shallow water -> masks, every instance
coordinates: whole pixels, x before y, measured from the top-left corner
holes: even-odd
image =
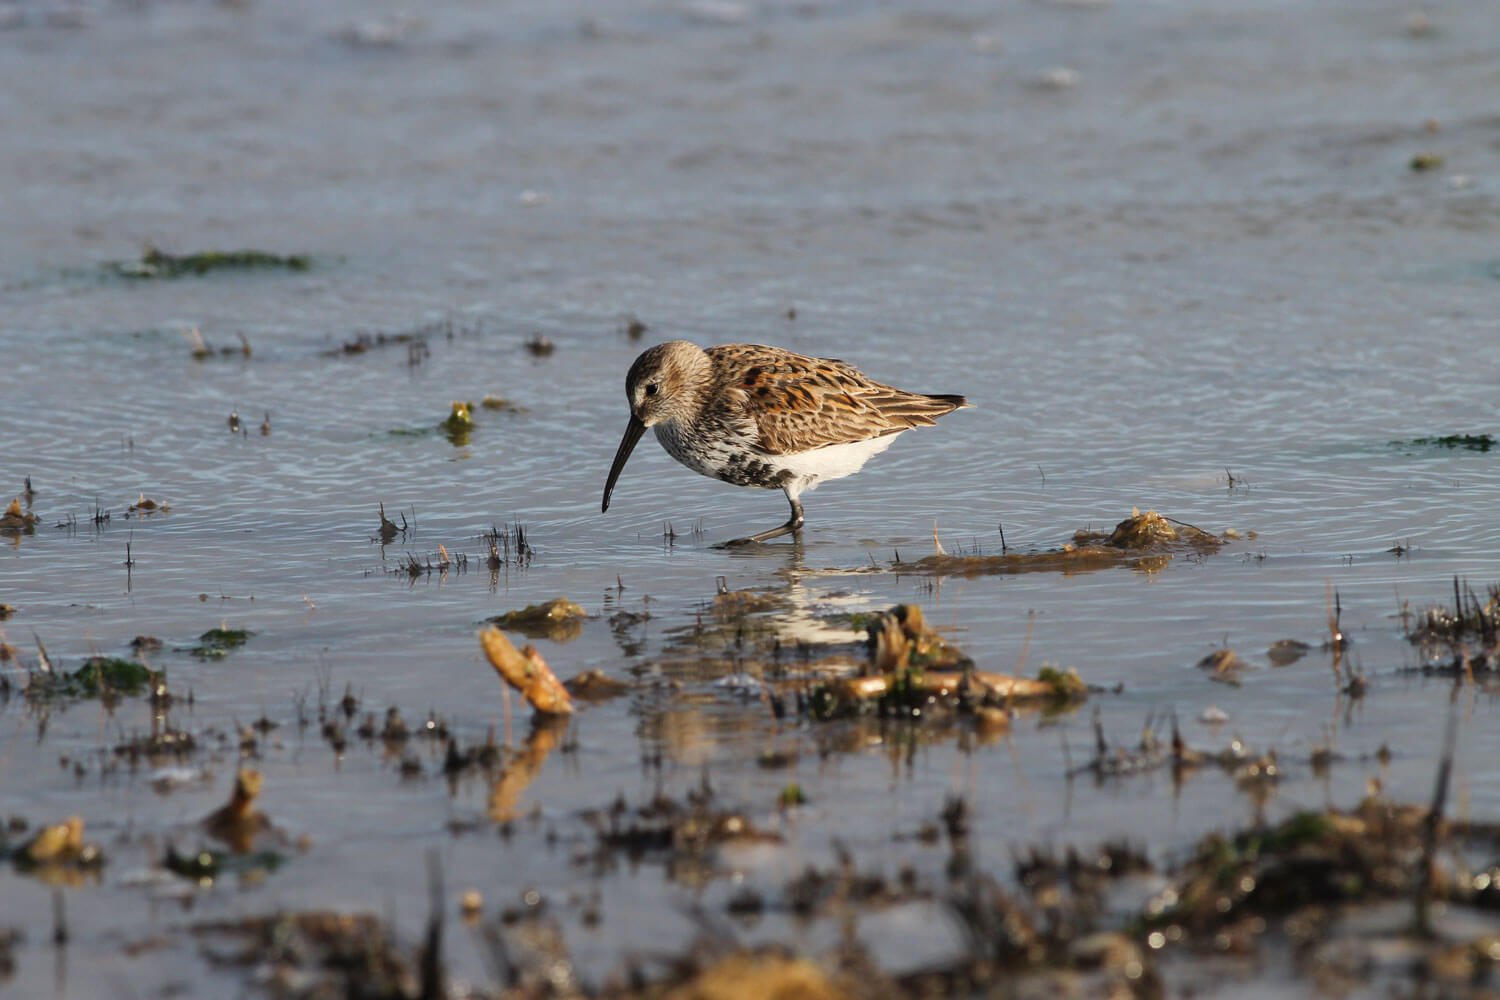
[[[1428,796],[1450,687],[1413,676],[1397,613],[1500,578],[1500,482],[1494,454],[1396,445],[1416,437],[1496,430],[1498,27],[1488,3],[1447,3],[1414,35],[1403,3],[945,4],[941,11],[860,4],[425,6],[414,23],[383,4],[97,4],[71,29],[27,3],[0,40],[0,85],[11,98],[0,164],[6,235],[0,242],[0,486],[17,494],[29,475],[42,527],[0,548],[0,600],[17,608],[2,627],[29,663],[38,637],[61,665],[157,635],[185,729],[229,733],[263,714],[283,724],[259,748],[267,814],[312,846],[258,883],[197,890],[152,868],[165,841],[196,847],[196,820],[223,800],[238,756],[233,739],[207,757],[208,779],[158,795],[146,769],[111,768],[113,744],[150,726],[149,705],[76,703],[41,720],[14,696],[0,711],[2,811],[37,824],[79,813],[113,860],[99,884],[68,891],[69,962],[55,966],[38,915],[50,912],[50,888],[0,870],[0,924],[29,927],[12,986],[24,994],[158,993],[211,974],[191,945],[121,949],[211,917],[326,904],[385,913],[413,932],[427,914],[426,852],[436,850],[449,888],[478,887],[493,908],[533,885],[553,900],[598,892],[598,926],[559,901],[576,961],[597,980],[633,951],[676,946],[743,881],[769,893],[839,840],[876,867],[939,870],[946,854],[909,838],[958,791],[970,795],[977,852],[1000,865],[1017,845],[1129,837],[1168,857],[1208,830],[1247,822],[1256,808],[1221,775],[1063,781],[1093,745],[1091,711],[1121,744],[1172,711],[1194,745],[1274,747],[1290,763],[1266,811],[1354,802],[1373,776],[1400,802]],[[625,420],[623,373],[645,343],[758,341],[851,361],[874,377],[916,390],[965,393],[976,406],[903,438],[859,475],[809,494],[803,542],[725,553],[712,542],[780,523],[783,499],[694,477],[645,440],[601,516],[598,495]],[[916,602],[986,669],[1066,665],[1113,693],[1061,718],[1025,717],[998,743],[773,718],[761,702],[716,684],[734,657],[684,667],[671,637],[700,620],[722,577],[725,587],[783,589],[805,617]],[[497,838],[482,781],[442,782],[439,749],[418,748],[426,776],[402,780],[395,760],[355,740],[342,758],[297,717],[353,688],[369,711],[439,716],[467,742],[503,723],[501,693],[473,638],[480,619],[561,594],[593,615],[574,642],[539,644],[563,677],[592,667],[639,684],[632,696],[587,709],[522,800],[538,812]],[[685,884],[651,862],[598,876],[569,859],[594,843],[581,811],[696,787],[705,777],[787,844],[728,853],[706,885]],[[950,549],[1049,548],[1122,519],[1135,506],[1245,537],[1214,556],[1137,571],[935,579],[890,573],[892,561]],[[130,282],[102,269],[152,243],[172,252],[249,247],[314,255],[312,270]],[[1325,652],[1273,670],[1261,654],[1276,639],[1324,640],[1330,586],[1372,690],[1354,706],[1336,697]],[[1491,700],[1465,693],[1458,773],[1463,803],[1477,818],[1500,815]],[[921,962],[955,944],[943,921],[897,911],[864,927],[891,965]],[[530,564],[488,573],[480,533],[519,522],[535,551]],[[479,411],[467,445],[440,433],[451,400],[503,395],[518,412]],[[219,663],[173,651],[221,622],[256,633]],[[1192,667],[1225,643],[1259,667],[1231,690]],[[373,333],[420,333],[429,350],[414,364],[404,342],[345,355],[343,343]],[[466,553],[468,571],[406,577],[401,560]],[[1331,739],[1348,758],[1321,777],[1296,760]],[[460,937],[448,956],[460,975],[485,977],[475,945]],[[413,528],[390,546],[377,541],[379,504]],[[767,745],[799,754],[785,771],[750,764]],[[621,609],[652,616],[618,640],[606,619]],[[123,517],[140,493],[171,505],[168,513]],[[740,930],[747,941],[786,932],[786,916]],[[792,781],[810,803],[781,814],[776,795]],[[252,349],[193,359],[190,328],[215,347]],[[540,333],[557,350],[534,358],[523,344]],[[1437,171],[1409,169],[1427,151],[1445,157]],[[632,315],[651,327],[639,343],[624,333]],[[1230,722],[1197,721],[1214,704]]]

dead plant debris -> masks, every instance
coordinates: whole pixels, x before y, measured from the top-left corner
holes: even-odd
[[[171,510],[170,505],[147,497],[142,493],[134,503],[128,507],[124,516],[143,516],[159,512],[165,513]]]
[[[627,694],[630,690],[630,685],[611,677],[598,668],[576,675],[563,683],[575,699],[594,702],[607,700]]]
[[[0,534],[18,536],[22,534],[33,534],[39,519],[37,515],[22,509],[19,497],[12,499],[0,516]]]
[[[1196,665],[1201,670],[1205,671],[1212,680],[1233,686],[1239,686],[1242,673],[1253,668],[1232,649],[1226,647],[1216,650],[1202,658]]]
[[[977,670],[972,660],[928,626],[918,606],[899,605],[884,614],[874,616],[866,625],[868,665],[858,676],[835,679],[814,689],[808,699],[808,710],[815,719],[828,719],[864,711],[915,716],[942,709],[976,715],[981,709],[1007,709],[1018,703],[1068,704],[1086,698],[1089,689],[1075,671],[1044,667],[1035,680]]]
[[[1432,606],[1413,616],[1403,611],[1407,640],[1421,651],[1424,663],[1418,669],[1424,673],[1471,678],[1492,678],[1500,673],[1500,583],[1490,585],[1482,594],[1476,594],[1468,584],[1455,578],[1453,582],[1453,606]]]
[[[505,681],[521,693],[537,712],[548,715],[567,715],[574,711],[571,695],[535,648],[529,645],[518,651],[502,631],[491,624],[478,632],[481,647],[490,663]]]
[[[1149,573],[1161,570],[1176,556],[1201,557],[1214,553],[1231,540],[1230,534],[1220,536],[1151,511],[1136,510],[1109,532],[1082,530],[1075,532],[1072,542],[1059,549],[1031,553],[969,554],[959,555],[942,552],[913,561],[896,560],[893,570],[947,575],[974,576],[1001,573],[1051,572],[1076,573],[1123,566]]]
[[[238,770],[228,803],[206,816],[201,825],[209,836],[228,844],[234,852],[242,854],[250,852],[253,840],[262,833],[270,829],[269,819],[253,806],[263,787],[263,778],[259,771],[249,767],[243,767]]]
[[[85,840],[83,818],[73,816],[60,823],[44,825],[33,835],[13,850],[7,851],[4,841],[0,839],[0,858],[8,853],[11,861],[18,870],[30,874],[51,885],[77,885],[97,875],[104,863],[104,855],[98,846]]]
[[[1273,642],[1267,650],[1266,655],[1273,666],[1281,667],[1290,665],[1300,659],[1310,651],[1312,647],[1308,643],[1294,639],[1288,638]]]
[[[486,622],[508,630],[518,632],[530,638],[546,638],[558,642],[565,642],[578,637],[588,614],[578,605],[560,596],[547,602],[489,617]]]

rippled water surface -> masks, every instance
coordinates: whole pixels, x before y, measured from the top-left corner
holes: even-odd
[[[0,812],[38,824],[78,813],[111,859],[98,883],[66,890],[72,959],[63,971],[47,945],[52,888],[7,868],[0,872],[0,925],[31,927],[11,984],[22,995],[160,995],[216,975],[189,946],[130,948],[195,920],[328,905],[385,913],[413,934],[426,916],[429,851],[452,889],[478,887],[492,908],[535,886],[556,902],[579,967],[598,979],[631,953],[680,943],[742,883],[768,892],[840,841],[876,867],[940,870],[945,854],[909,836],[958,792],[970,796],[976,852],[999,863],[1020,845],[1132,838],[1163,858],[1257,810],[1222,776],[1063,780],[1093,749],[1092,715],[1121,744],[1173,712],[1192,743],[1219,748],[1237,736],[1290,762],[1265,811],[1352,804],[1375,776],[1401,802],[1429,795],[1450,685],[1420,677],[1398,615],[1500,579],[1498,453],[1410,445],[1413,438],[1495,431],[1500,327],[1500,22],[1487,2],[1434,4],[1422,23],[1401,3],[427,4],[414,15],[380,3],[13,5],[0,45],[7,139],[0,146],[0,500],[32,483],[38,528],[0,547],[3,629],[27,666],[45,651],[64,667],[152,635],[179,702],[172,719],[209,745],[202,776],[163,794],[110,748],[152,724],[145,701],[56,705],[45,718],[14,693],[0,711]],[[920,391],[965,393],[975,406],[906,436],[859,474],[809,494],[803,540],[724,552],[712,543],[781,522],[784,500],[693,476],[645,439],[601,516],[601,484],[625,423],[624,372],[646,343],[762,342],[851,361],[875,378]],[[775,590],[787,649],[848,615],[911,601],[987,670],[1067,666],[1109,692],[1072,715],[1020,718],[1002,740],[783,717],[719,680],[747,667],[723,635],[684,655],[718,588]],[[481,619],[560,594],[591,615],[572,642],[538,642],[562,677],[595,668],[632,684],[632,694],[584,710],[522,798],[526,816],[497,836],[483,779],[444,782],[438,745],[389,754],[357,740],[340,756],[318,735],[317,707],[351,690],[369,712],[440,718],[465,742],[506,726],[500,686],[473,640]],[[785,843],[732,851],[701,885],[649,863],[601,874],[573,859],[595,841],[583,812],[708,781]],[[1240,538],[1221,551],[1157,569],[942,578],[890,569],[934,551],[1037,550],[1122,520],[1136,506]],[[238,727],[264,716],[280,723],[255,750],[267,815],[303,847],[261,880],[196,889],[156,867],[164,843],[196,847],[198,819],[223,800],[237,762]],[[311,255],[311,268],[134,281],[108,270],[152,244],[170,252],[250,248]],[[1473,816],[1500,816],[1493,704],[1464,693],[1456,780]],[[1371,689],[1357,704],[1336,696],[1325,651],[1273,670],[1263,652],[1275,639],[1326,640],[1330,589]],[[930,913],[896,911],[862,928],[892,966],[915,965],[955,948],[955,933]],[[533,557],[491,573],[481,533],[520,524]],[[219,624],[253,631],[243,650],[206,662],[181,650]],[[452,400],[506,399],[459,442],[439,428]],[[1257,667],[1231,689],[1192,666],[1226,643]],[[449,944],[457,975],[487,975],[474,943]],[[1331,740],[1345,759],[1322,776],[1298,760]],[[410,577],[405,561],[436,562],[442,549],[468,565]],[[741,933],[750,941],[785,935],[791,918],[772,916]],[[378,507],[409,530],[381,546]],[[753,765],[767,747],[796,756],[787,769]],[[795,781],[809,802],[781,812],[777,795]],[[602,922],[561,901],[593,894]],[[142,493],[171,509],[126,517]]]

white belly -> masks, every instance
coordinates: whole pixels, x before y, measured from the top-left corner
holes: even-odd
[[[778,467],[787,470],[794,477],[786,488],[789,495],[794,496],[814,488],[822,481],[844,477],[859,471],[870,458],[888,448],[900,432],[852,443],[826,446],[812,451],[772,458]]]

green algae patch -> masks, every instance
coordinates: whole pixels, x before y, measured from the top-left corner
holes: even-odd
[[[25,694],[32,699],[55,699],[66,698],[87,699],[115,696],[132,697],[148,693],[166,681],[164,672],[154,671],[139,661],[114,657],[92,656],[74,671],[33,671],[28,680]]]
[[[254,271],[279,270],[302,272],[310,270],[312,262],[310,257],[302,254],[282,255],[251,249],[231,251],[209,251],[176,255],[148,246],[138,261],[118,261],[107,264],[106,269],[114,275],[132,280],[155,279],[173,279],[189,276],[203,276],[220,271]]]
[[[273,850],[266,850],[248,853],[238,853],[209,849],[180,853],[169,845],[162,860],[163,867],[170,872],[197,882],[208,882],[225,875],[246,875],[258,872],[274,872],[286,862],[286,856]]]
[[[1480,452],[1488,452],[1500,443],[1493,434],[1452,434],[1441,436],[1416,438],[1403,441],[1391,441],[1392,446],[1406,448],[1460,450]]]
[[[107,690],[131,697],[143,694],[164,680],[163,672],[152,670],[139,661],[112,657],[96,656],[88,659],[76,671],[64,676],[68,685],[78,697],[97,697]]]
[[[221,627],[208,630],[199,637],[199,644],[188,650],[195,656],[205,659],[222,658],[245,644],[254,633],[245,629],[234,629]]]

